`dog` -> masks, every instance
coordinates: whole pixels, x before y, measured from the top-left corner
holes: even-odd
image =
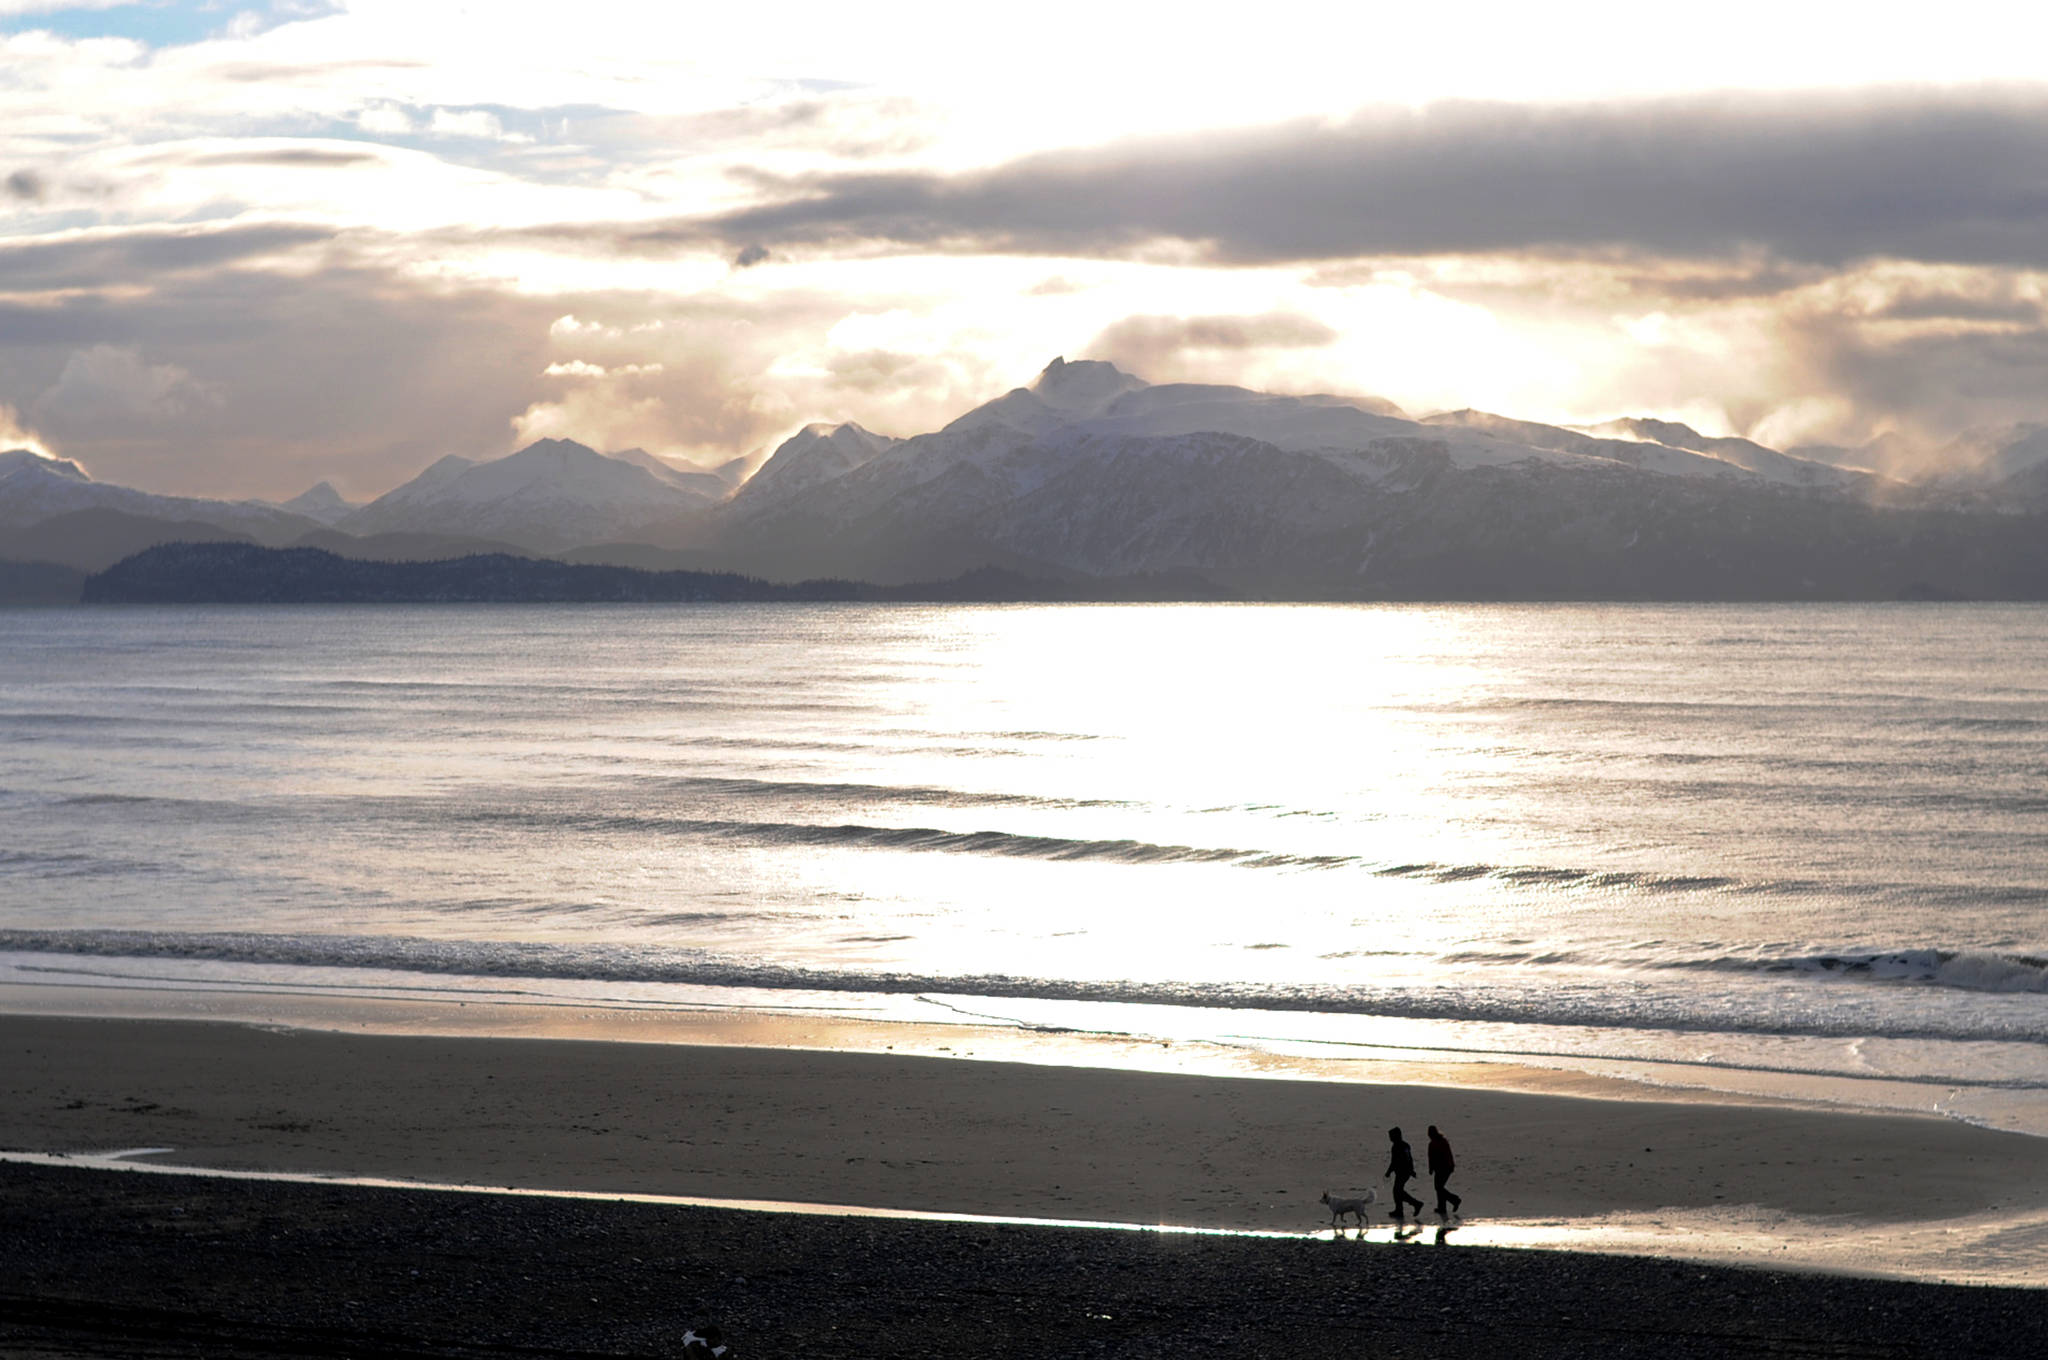
[[[1369,1188],[1360,1198],[1333,1198],[1327,1190],[1322,1193],[1319,1201],[1331,1210],[1333,1227],[1340,1226],[1342,1217],[1347,1214],[1354,1215],[1361,1229],[1366,1221],[1366,1207],[1376,1201],[1377,1191]]]

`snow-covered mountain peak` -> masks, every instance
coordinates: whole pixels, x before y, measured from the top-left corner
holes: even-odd
[[[835,424],[827,422],[815,422],[806,426],[790,441],[786,441],[784,447],[798,439],[805,438],[825,441],[839,447],[852,449],[878,450],[897,442],[895,438],[871,432],[852,420]]]
[[[1104,435],[1165,437],[1204,433],[1238,435],[1289,450],[1362,448],[1376,438],[1417,434],[1415,423],[1404,418],[1382,414],[1365,404],[1337,396],[1269,394],[1228,385],[1178,383],[1138,386],[1116,396],[1100,414],[1086,421],[1087,428]]]
[[[550,550],[613,539],[705,508],[723,498],[724,487],[713,474],[690,474],[661,463],[662,472],[633,460],[610,457],[572,439],[543,439],[503,458],[475,463],[451,456],[434,464],[414,480],[347,516],[338,527],[350,533],[436,532],[497,539]]]
[[[29,448],[17,448],[0,453],[0,478],[22,471],[59,477],[78,482],[88,482],[92,480],[82,466],[70,460],[54,457]]]
[[[1120,395],[1149,386],[1144,380],[1123,372],[1110,363],[1097,360],[1067,361],[1057,356],[1036,378],[1029,389],[1039,400],[1052,409],[1082,417],[1103,413]]]
[[[480,464],[479,468],[495,468],[500,476],[515,475],[523,483],[594,465],[591,460],[603,457],[594,449],[575,440],[547,438],[539,440],[503,458]]]
[[[998,426],[1035,437],[1070,424],[1102,415],[1129,393],[1147,389],[1150,385],[1104,361],[1068,361],[1056,357],[1027,388],[1016,388],[964,414],[946,426],[942,433],[958,433]]]
[[[317,521],[331,527],[357,508],[356,504],[345,500],[328,481],[323,480],[298,496],[280,504],[279,508]]]
[[[1687,424],[1647,417],[1622,417],[1582,428],[1589,434],[1663,444],[1671,447],[1701,451],[1698,446],[1708,438]]]
[[[465,471],[476,466],[476,461],[459,455],[450,454],[438,459],[411,481],[387,493],[387,497],[404,494],[409,491],[423,491],[446,485],[460,477]]]
[[[834,425],[822,421],[807,425],[781,444],[741,488],[735,500],[748,504],[798,492],[864,465],[901,441],[871,432],[851,421]]]

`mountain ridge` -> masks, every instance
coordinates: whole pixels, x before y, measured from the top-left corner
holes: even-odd
[[[222,537],[331,548],[350,558],[457,556],[489,548],[589,564],[735,569],[786,582],[815,577],[857,578],[886,587],[985,569],[1056,576],[1178,575],[1258,598],[1758,598],[2031,597],[2042,554],[2009,532],[2048,510],[2048,427],[2019,425],[1982,432],[1968,450],[1970,473],[1910,485],[1850,466],[1855,450],[1812,459],[1642,416],[1574,429],[1468,409],[1412,418],[1379,399],[1266,393],[1222,384],[1150,383],[1103,360],[1063,360],[930,432],[897,439],[849,422],[807,424],[769,451],[709,471],[681,468],[636,448],[606,455],[572,439],[541,439],[498,459],[445,455],[409,481],[326,524],[267,505],[253,523],[254,504],[159,499],[91,482],[84,469],[26,451],[0,456],[0,525],[27,514],[6,489],[26,479],[49,505],[129,500],[131,521],[107,521],[108,542],[137,548],[214,523]],[[332,487],[305,507],[333,513]]]

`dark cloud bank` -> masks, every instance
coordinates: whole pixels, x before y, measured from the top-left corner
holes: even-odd
[[[1373,112],[1341,124],[1295,123],[1218,136],[1158,139],[1034,156],[977,175],[863,174],[761,182],[784,200],[655,235],[711,234],[735,245],[831,245],[870,241],[1070,254],[1121,255],[1162,237],[1201,243],[1218,262],[1253,263],[1380,255],[1631,249],[1688,257],[1759,249],[1786,260],[1835,264],[1866,257],[2009,265],[2048,265],[2048,94],[1984,91],[1850,96],[1729,96],[1567,108],[1445,103],[1417,113]]]
[[[334,239],[336,232],[326,227],[295,224],[261,224],[203,229],[151,227],[0,244],[0,292],[102,287],[158,282],[167,274],[223,267]]]

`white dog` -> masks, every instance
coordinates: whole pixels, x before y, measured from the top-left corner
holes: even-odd
[[[1322,1193],[1319,1201],[1331,1210],[1333,1227],[1340,1225],[1342,1217],[1347,1214],[1354,1215],[1361,1229],[1366,1221],[1366,1207],[1376,1201],[1377,1191],[1369,1188],[1360,1198],[1333,1198],[1327,1190]]]

